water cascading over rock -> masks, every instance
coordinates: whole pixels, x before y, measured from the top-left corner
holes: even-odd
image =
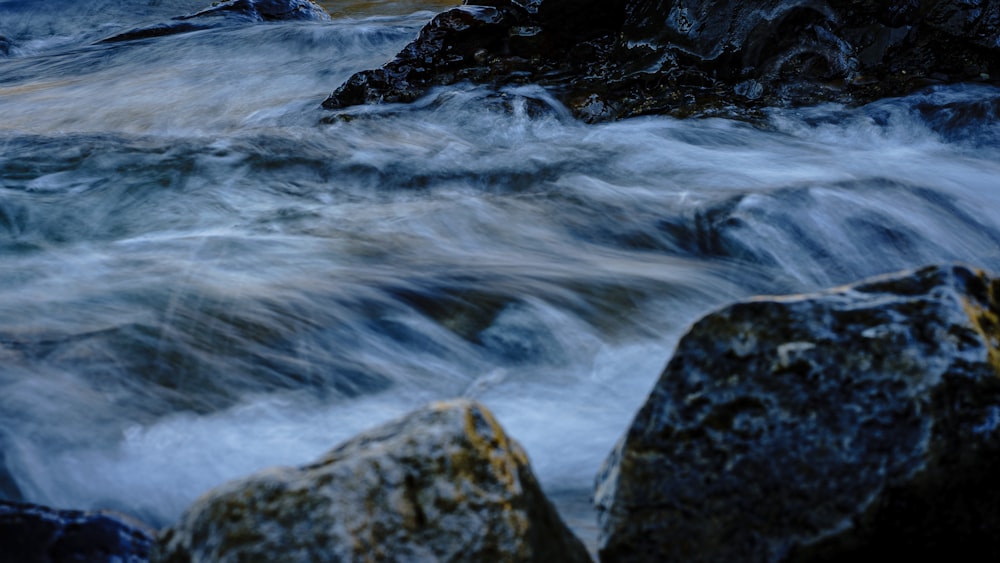
[[[873,557],[972,558],[987,560],[1000,556],[1000,488],[996,484],[1000,451],[1000,279],[962,266],[934,267],[871,280],[817,294],[753,299],[728,306],[699,320],[683,338],[651,394],[599,474],[596,495],[601,531],[601,561],[761,562],[869,560]]]

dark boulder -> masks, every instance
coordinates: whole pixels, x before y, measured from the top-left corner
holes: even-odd
[[[596,496],[601,532],[599,547],[603,561],[757,562],[874,560],[884,558],[995,560],[1000,554],[1000,488],[996,484],[1000,451],[1000,280],[961,266],[929,268],[871,280],[818,294],[754,299],[729,306],[698,321],[683,338],[651,394],[598,476]]]
[[[57,510],[37,505],[0,501],[0,561],[23,563],[59,563],[82,562],[92,563],[115,562],[138,563],[148,561],[154,531],[121,515],[103,511],[93,512],[70,510]]]
[[[322,7],[310,0],[227,0],[222,2],[215,2],[210,7],[192,14],[175,17],[172,21],[134,29],[103,39],[101,43],[111,43],[152,38],[214,28],[231,23],[248,22],[252,23],[295,20],[318,21],[326,21],[331,18]]]
[[[579,118],[595,121],[654,113],[678,115],[721,115],[754,119],[763,107],[808,104],[830,101],[858,104],[885,97],[905,94],[927,85],[968,81],[1000,83],[1000,1],[912,0],[905,2],[854,0],[844,2],[773,0],[466,0],[466,5],[437,15],[399,55],[381,68],[355,74],[323,103],[328,110],[364,103],[411,101],[435,86],[467,81],[498,87],[534,82],[552,90]]]
[[[441,13],[422,29],[418,39],[407,46],[397,58],[380,69],[356,73],[332,96],[323,103],[329,109],[373,102],[400,103],[411,102],[425,94],[430,87],[440,83],[448,84],[463,80],[479,82],[488,81],[495,70],[487,64],[488,50],[502,48],[513,25],[524,16],[523,12],[509,7],[503,8],[488,6],[464,6]],[[527,73],[528,61],[517,61],[515,66]]]
[[[161,532],[154,560],[170,562],[203,561],[505,561],[590,561],[585,549],[566,527],[540,489],[521,447],[507,436],[489,412],[477,403],[462,400],[434,404],[360,435],[338,447],[313,464],[298,468],[274,468],[210,491],[187,510],[177,525]]]

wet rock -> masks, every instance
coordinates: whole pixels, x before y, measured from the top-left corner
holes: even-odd
[[[948,141],[976,144],[983,146],[996,146],[1000,141],[1000,90],[980,87],[968,89],[969,95],[956,98],[935,99],[932,95],[918,101],[916,108],[929,127]]]
[[[237,561],[451,560],[474,561],[589,561],[585,548],[566,528],[540,489],[521,447],[507,436],[483,406],[462,400],[435,404],[365,433],[337,447],[315,463],[299,468],[270,469],[211,491],[189,508],[177,525],[160,533],[155,561]]]
[[[962,266],[928,268],[875,279],[818,294],[754,299],[729,306],[698,321],[683,338],[650,396],[598,476],[596,496],[601,530],[601,561],[821,561],[872,560],[876,557],[993,559],[1000,555],[1000,490],[994,481],[1000,462],[1000,280]]]
[[[37,505],[0,501],[0,560],[23,563],[41,562],[52,563],[87,562],[91,563],[114,562],[140,563],[148,560],[154,531],[124,516],[102,511],[92,512],[69,510],[58,510]]]
[[[756,119],[764,107],[833,101],[858,104],[889,96],[902,95],[931,84],[970,81],[995,83],[1000,69],[1000,1],[917,0],[890,3],[872,0],[833,1],[747,0],[466,0],[466,5],[437,15],[417,38],[383,68],[356,73],[323,103],[328,110],[364,103],[407,102],[423,95],[432,87],[466,81],[497,86],[534,82],[550,89],[581,119],[599,121],[643,114],[714,115]]]
[[[198,24],[187,22],[183,22],[173,21],[130,30],[107,38],[100,41],[100,43],[114,43],[146,39],[179,34],[202,30],[217,27],[216,25]]]
[[[322,7],[310,0],[228,0],[221,2],[216,2],[210,7],[191,15],[181,16],[176,19],[183,20],[216,16],[235,16],[254,21],[279,21],[300,20],[323,21],[328,20],[329,16]]]
[[[209,7],[196,13],[177,17],[171,21],[127,31],[102,40],[102,44],[152,38],[214,28],[233,22],[263,22],[297,20],[318,21],[326,21],[331,18],[322,7],[310,0],[229,0],[214,3]]]
[[[441,13],[421,30],[419,38],[405,48],[397,58],[380,69],[355,74],[339,89],[337,94],[324,102],[324,107],[331,109],[372,102],[398,103],[412,101],[425,94],[428,88],[439,83],[453,83],[461,79],[483,81],[491,70],[487,63],[490,47],[497,48],[519,14],[516,10],[485,6],[465,6]]]

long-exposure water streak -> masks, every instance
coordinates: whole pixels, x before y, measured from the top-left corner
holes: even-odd
[[[854,109],[836,106],[774,111],[764,126],[717,119],[638,118],[600,126],[577,123],[544,90],[528,87],[498,93],[466,85],[437,90],[416,104],[353,108],[333,119],[318,106],[328,92],[355,71],[379,66],[409,40],[443,3],[325,2],[331,21],[237,23],[142,40],[101,43],[101,39],[205,8],[199,0],[66,2],[0,2],[0,33],[9,43],[0,71],[0,494],[67,508],[117,508],[159,526],[171,522],[194,497],[220,482],[269,465],[304,463],[352,434],[434,399],[468,395],[484,402],[527,449],[542,482],[580,534],[593,538],[588,501],[593,475],[656,379],[680,334],[695,318],[724,303],[756,293],[801,292],[907,267],[956,260],[1000,271],[1000,90],[982,86],[943,87]]]

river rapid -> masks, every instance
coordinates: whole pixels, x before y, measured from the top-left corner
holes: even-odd
[[[418,103],[353,108],[335,115],[319,108],[324,97],[354,72],[384,64],[447,2],[326,2],[328,21],[235,22],[181,34],[105,44],[99,40],[206,8],[200,0],[0,1],[0,295],[0,495],[65,508],[114,508],[163,526],[208,488],[267,466],[305,463],[353,434],[435,399],[465,396],[483,401],[527,451],[543,484],[576,531],[592,544],[594,523],[589,504],[593,476],[649,391],[687,325],[714,308],[749,295],[802,292],[934,262],[959,261],[1000,272],[1000,90],[979,86],[941,87],[859,108],[833,106],[771,111],[766,123],[648,117],[597,125],[578,123],[542,89],[527,87],[497,92],[467,85],[439,89]]]

